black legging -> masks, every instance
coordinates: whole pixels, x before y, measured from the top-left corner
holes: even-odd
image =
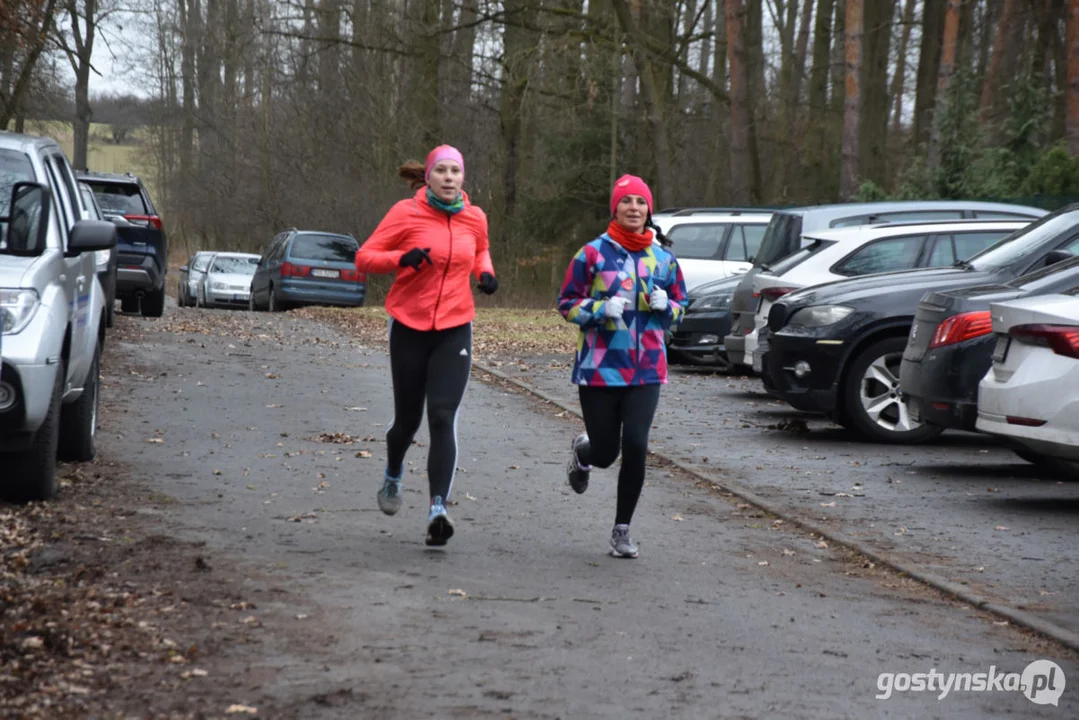
[[[658,403],[661,385],[656,384],[630,387],[599,387],[579,386],[579,396],[586,429],[590,442],[590,451],[580,453],[579,460],[582,464],[605,468],[613,464],[621,449],[622,460],[618,481],[615,524],[629,524],[631,520],[644,483],[649,432]]]
[[[456,423],[458,410],[468,382],[471,364],[472,334],[471,323],[449,329],[433,331],[418,331],[392,320],[389,335],[390,360],[394,394],[395,418],[386,436],[388,452],[387,471],[394,476],[400,476],[405,455],[421,423],[426,399],[431,444],[428,456],[428,476],[431,497],[438,496],[447,502],[452,486],[457,460]]]

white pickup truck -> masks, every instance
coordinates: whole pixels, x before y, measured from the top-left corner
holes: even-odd
[[[106,323],[104,292],[96,275],[95,252],[115,247],[115,226],[107,221],[89,220],[72,169],[60,146],[53,140],[0,131],[0,496],[16,502],[50,499],[56,492],[56,458],[83,461],[94,458],[97,417],[99,364]]]

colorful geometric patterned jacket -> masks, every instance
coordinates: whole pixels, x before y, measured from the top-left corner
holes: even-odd
[[[682,320],[687,302],[687,295],[682,272],[674,255],[656,244],[642,251],[630,252],[605,233],[579,250],[569,265],[559,297],[558,309],[566,319],[580,326],[572,378],[573,384],[600,387],[619,387],[667,383],[667,364],[664,331]],[[607,300],[617,295],[631,300],[620,319],[606,318],[604,310]],[[669,301],[667,310],[659,314],[650,308],[649,297],[654,286],[667,291]]]

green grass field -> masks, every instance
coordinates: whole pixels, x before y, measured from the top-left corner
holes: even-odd
[[[147,128],[136,128],[121,145],[112,142],[112,127],[106,124],[91,123],[87,162],[89,170],[114,173],[131,172],[139,176],[149,191],[152,199],[158,203],[161,196],[156,187],[157,177],[155,158],[149,143]],[[69,159],[73,158],[73,129],[71,123],[58,121],[38,121],[28,120],[24,130],[29,134],[52,138],[62,146]]]

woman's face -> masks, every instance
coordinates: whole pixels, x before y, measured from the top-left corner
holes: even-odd
[[[440,160],[432,168],[427,180],[427,184],[433,193],[443,202],[452,203],[459,197],[463,183],[464,174],[462,169],[458,163],[452,160]]]
[[[616,208],[615,219],[617,223],[627,230],[634,233],[642,233],[648,216],[648,204],[645,198],[639,195],[627,195],[621,198]]]

